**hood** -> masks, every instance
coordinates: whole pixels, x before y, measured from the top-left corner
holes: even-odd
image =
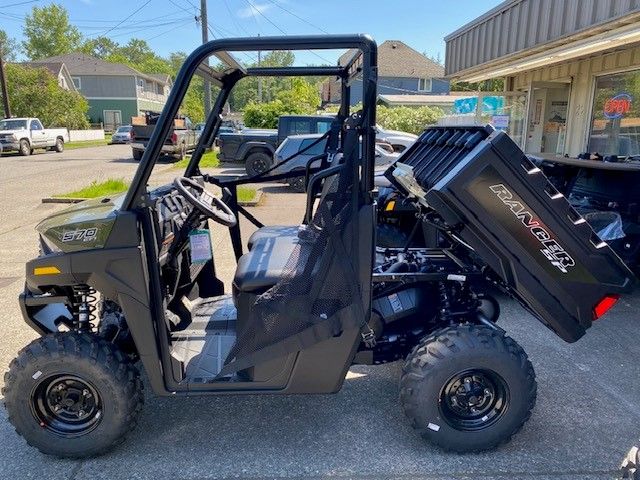
[[[9,135],[14,134],[18,132],[25,131],[25,129],[17,129],[13,130],[0,130],[0,135]]]
[[[83,201],[50,216],[45,219],[36,226],[36,230],[51,249],[69,252],[104,247],[113,227],[115,220],[124,200],[125,192],[115,195]]]
[[[380,132],[383,136],[387,136],[387,137],[391,136],[396,137],[403,137],[415,140],[415,139],[419,138],[417,137],[419,136],[411,133],[393,130],[385,130],[381,132]]]

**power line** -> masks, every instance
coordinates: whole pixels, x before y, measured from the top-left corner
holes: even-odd
[[[183,22],[176,26],[160,33],[151,37],[146,38],[145,41],[149,41],[159,37],[177,29],[187,25],[191,23],[193,19],[190,19],[185,22]]]
[[[244,0],[250,7],[250,8],[254,10],[284,35],[288,35],[285,31],[274,22],[270,19],[259,9],[253,4],[251,0]],[[332,62],[324,57],[313,50],[307,50],[311,53],[325,62],[331,64]],[[255,19],[255,14],[254,17]]]
[[[145,27],[148,29],[156,29],[164,26],[173,25],[177,25],[177,27],[174,27],[166,31],[171,31],[180,26],[183,26],[193,21],[192,18],[184,19],[186,18],[181,18],[170,22],[166,22],[160,25]],[[128,32],[123,32],[112,35],[110,35],[110,38],[115,38],[130,35],[132,35],[133,31],[126,31]],[[150,38],[156,38],[155,36]],[[134,38],[136,37],[131,37]]]
[[[133,16],[145,7],[151,2],[151,0],[147,0],[144,4],[129,15],[113,27],[112,27],[100,35],[104,36],[113,30],[121,25],[127,20]]]
[[[124,31],[133,31],[140,30],[141,26],[147,29],[154,29],[170,25],[186,20],[193,21],[192,17],[185,17],[184,16],[168,21],[159,22],[153,23],[147,23],[140,25],[122,25],[119,27],[113,29],[113,30]],[[92,26],[88,25],[74,24],[74,26],[83,30],[94,30],[98,29],[102,30],[106,27],[102,26]],[[118,35],[111,35],[112,37]]]
[[[76,18],[74,19],[70,19],[71,22],[78,22],[83,23],[81,22],[96,23],[111,23],[118,20],[110,19],[111,20],[100,19],[80,19]],[[172,12],[156,17],[146,19],[138,20],[134,20],[134,22],[139,23],[145,23],[165,18],[170,16],[174,16],[176,12],[172,11]]]
[[[239,30],[241,30],[248,36],[250,36],[249,32],[241,25],[241,23],[236,20],[227,0],[223,0],[223,2],[229,14],[232,21],[236,26]]]
[[[274,0],[269,0],[270,4],[271,3],[292,16],[300,20],[306,24],[313,27],[322,32],[326,34],[330,34],[328,31],[316,25],[304,18],[298,15],[286,8],[276,1]]]
[[[29,1],[25,1],[17,3],[6,5],[2,6],[2,8],[6,8],[10,7],[23,5],[33,3],[39,2],[41,0],[27,0]]]

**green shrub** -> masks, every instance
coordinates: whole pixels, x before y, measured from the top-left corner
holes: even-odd
[[[393,107],[389,107],[382,105],[377,105],[376,123],[386,129],[400,131],[417,134],[421,133],[427,126],[436,124],[438,119],[444,115],[444,111],[437,107],[421,106],[423,107],[407,107],[403,106]],[[339,107],[332,105],[326,109],[326,112],[337,113]],[[363,107],[361,103],[351,107],[352,112],[359,110]]]
[[[440,108],[424,106],[422,107],[395,107],[377,106],[377,123],[386,129],[402,131],[417,134],[421,133],[427,126],[435,124],[439,118],[443,116],[444,112]]]

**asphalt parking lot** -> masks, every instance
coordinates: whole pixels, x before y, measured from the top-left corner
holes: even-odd
[[[185,399],[155,398],[147,388],[146,403],[139,426],[123,446],[102,457],[83,461],[64,461],[47,457],[28,447],[7,422],[5,409],[0,409],[0,478],[93,479],[174,479],[264,478],[451,479],[611,479],[625,453],[640,440],[640,346],[637,321],[640,295],[623,298],[612,312],[596,324],[580,342],[570,345],[561,341],[513,302],[504,300],[500,325],[527,350],[538,376],[538,403],[530,421],[511,442],[494,452],[470,455],[445,454],[422,441],[405,420],[397,402],[400,364],[353,368],[342,391],[333,396],[260,396],[191,398]],[[24,262],[38,251],[33,227],[39,220],[62,206],[40,204],[40,198],[87,185],[91,180],[112,177],[131,178],[136,166],[126,146],[108,146],[26,157],[0,156],[0,310],[3,316],[0,343],[0,370],[5,371],[10,360],[35,334],[22,322],[15,298],[21,289]],[[265,204],[252,210],[259,218],[287,224],[299,222],[304,197],[276,187],[267,196]],[[213,244],[225,278],[234,270],[228,242],[221,237]],[[162,165],[154,181],[169,181],[181,171]]]

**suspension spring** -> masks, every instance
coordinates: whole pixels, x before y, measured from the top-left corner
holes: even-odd
[[[74,318],[74,329],[79,332],[89,332],[93,330],[93,323],[96,318],[95,312],[96,308],[96,290],[86,285],[73,286],[73,305],[72,303]]]
[[[451,308],[451,302],[450,298],[449,291],[445,282],[439,282],[438,285],[440,303],[439,307],[439,318],[442,323],[446,324],[450,324]]]

